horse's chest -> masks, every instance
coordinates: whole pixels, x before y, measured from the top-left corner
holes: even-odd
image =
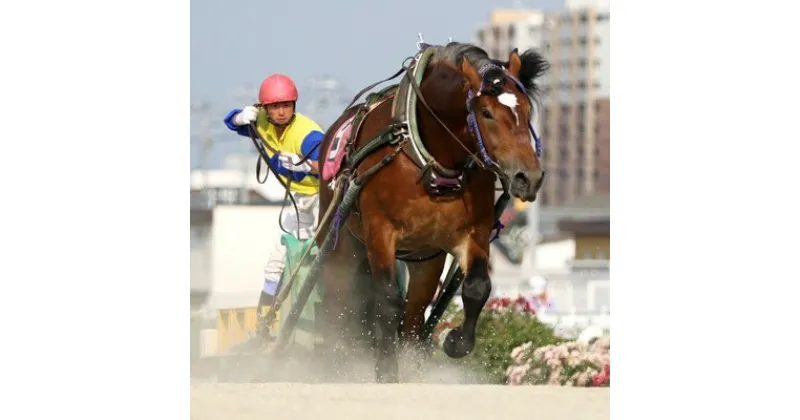
[[[461,202],[455,201],[451,203],[434,205],[417,203],[417,205],[411,204],[402,208],[393,218],[393,222],[396,228],[400,240],[407,241],[438,242],[447,241],[468,231],[473,224],[467,207]]]

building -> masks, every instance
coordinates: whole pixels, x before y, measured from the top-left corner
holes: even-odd
[[[610,16],[608,0],[566,1],[566,9],[548,13],[531,9],[494,10],[488,24],[475,33],[475,42],[489,53],[491,57],[506,60],[509,52],[514,48],[522,50],[534,48],[542,52],[552,65],[542,84],[542,108],[534,120],[534,125],[543,140],[543,163],[549,171],[540,199],[543,206],[564,204],[584,195],[610,192],[610,47]]]

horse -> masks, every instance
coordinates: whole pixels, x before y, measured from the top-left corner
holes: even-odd
[[[449,332],[442,347],[450,358],[462,358],[474,349],[477,320],[492,290],[488,267],[491,236],[496,227],[494,203],[498,178],[510,194],[524,201],[534,201],[546,175],[539,160],[540,146],[530,121],[538,101],[539,87],[536,81],[549,69],[549,64],[536,50],[512,51],[507,62],[491,59],[484,50],[472,44],[451,42],[444,46],[426,46],[426,62],[407,67],[401,83],[380,98],[347,108],[326,133],[321,146],[320,172],[332,173],[320,187],[320,215],[336,204],[334,186],[347,175],[368,177],[347,220],[320,221],[320,238],[333,229],[339,229],[335,248],[327,255],[322,270],[323,341],[328,354],[342,355],[349,351],[347,342],[363,334],[370,335],[369,348],[375,352],[375,374],[378,383],[398,382],[398,345],[424,346],[420,337],[426,310],[437,290],[448,252],[465,275],[461,295],[465,314],[463,324]],[[396,259],[407,261],[409,280],[405,300],[397,280]],[[373,142],[383,134],[389,138],[380,144]],[[335,167],[337,157],[348,164]],[[419,84],[413,77],[422,75]]]

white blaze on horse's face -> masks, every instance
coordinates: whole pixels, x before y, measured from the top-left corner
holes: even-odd
[[[501,94],[497,97],[499,102],[504,105],[510,108],[512,112],[515,117],[517,125],[521,122],[519,120],[519,116],[516,108],[518,104],[517,97],[511,93],[506,92]]]

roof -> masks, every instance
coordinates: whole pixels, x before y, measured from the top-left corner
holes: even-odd
[[[562,232],[569,232],[576,235],[610,235],[610,222],[608,219],[602,220],[575,220],[567,219],[565,220],[561,220],[558,224],[559,230]]]
[[[575,233],[562,231],[557,232],[542,236],[537,244],[544,244],[563,241],[564,240],[573,239]]]
[[[192,170],[190,173],[190,184],[192,190],[198,190],[203,189],[205,185],[210,188],[241,188],[246,185],[248,189],[253,190],[270,202],[283,202],[285,195],[285,190],[274,175],[270,173],[267,180],[264,184],[259,183],[256,178],[256,172],[253,170],[244,172],[240,170],[232,169],[216,169],[207,171],[199,170]],[[262,166],[261,180],[264,176],[264,171],[269,170]]]
[[[596,209],[610,209],[610,193],[599,193],[590,195],[582,196],[568,203],[564,207],[573,208]]]

